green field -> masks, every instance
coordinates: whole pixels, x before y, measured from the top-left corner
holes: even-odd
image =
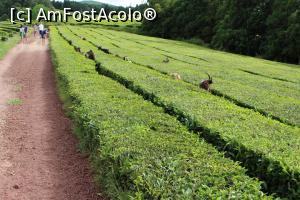
[[[270,198],[261,193],[294,199],[300,198],[300,162],[299,158],[300,148],[300,70],[298,66],[216,51],[187,43],[144,36],[86,25],[87,26],[59,26],[52,29],[51,42],[52,54],[61,86],[67,94],[72,117],[78,129],[78,134],[81,139],[83,149],[88,150],[92,155],[95,170],[101,183],[110,197],[116,198],[128,196],[140,199],[253,199]],[[199,89],[198,85],[201,80],[206,78],[206,72],[212,75],[215,82],[211,93]],[[96,62],[84,58],[84,53],[91,50],[96,54]],[[170,74],[179,73],[183,80],[174,80]],[[81,53],[75,51],[75,47],[80,47]],[[170,63],[162,62],[169,57]]]
[[[230,64],[224,65],[225,59],[233,59],[228,56],[221,62],[213,58],[221,56],[217,55],[208,57],[209,52],[201,53],[197,52],[191,57],[176,53],[169,53],[174,49],[183,49],[179,51],[181,52],[185,50],[180,47],[174,47],[166,45],[161,47],[161,49],[169,49],[168,52],[156,49],[155,44],[151,46],[151,42],[147,43],[143,41],[143,37],[139,37],[132,39],[132,34],[112,31],[97,31],[81,29],[76,29],[76,34],[89,36],[88,40],[96,46],[101,46],[105,48],[110,49],[111,53],[120,57],[129,57],[134,63],[152,68],[163,73],[170,74],[175,72],[180,74],[184,81],[196,85],[200,83],[200,77],[206,77],[205,72],[209,72],[212,76],[216,78],[216,83],[214,87],[215,93],[226,97],[246,107],[254,109],[265,115],[269,116],[292,125],[300,126],[300,115],[298,114],[300,109],[300,93],[298,85],[285,81],[271,79],[247,73],[242,70],[254,70],[243,66],[251,65],[255,65],[255,63],[242,64],[240,67],[235,66],[239,70],[233,69],[236,64]],[[171,62],[166,64],[162,62],[165,57],[169,57]],[[295,75],[291,80],[300,81],[299,77]],[[203,54],[203,60],[196,57]],[[279,73],[283,74],[285,69],[281,69]],[[101,43],[97,42],[100,38]]]
[[[139,28],[139,23],[111,24],[80,23],[76,25],[72,22],[67,25],[51,25],[50,47],[60,95],[75,126],[75,131],[80,141],[80,148],[89,154],[97,182],[107,196],[113,199],[280,199],[300,199],[300,95],[300,66],[276,62],[213,50],[205,47],[185,42],[152,37],[135,34]],[[0,22],[0,59],[19,41],[18,25],[13,25],[8,22]],[[207,77],[208,72],[214,79],[211,92],[200,89],[198,84]],[[94,61],[85,57],[85,52],[94,51],[96,57]],[[182,78],[178,81],[171,75],[176,73]]]

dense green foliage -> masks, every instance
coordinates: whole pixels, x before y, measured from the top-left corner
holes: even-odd
[[[60,83],[64,86],[71,100],[71,111],[75,124],[80,130],[78,134],[83,147],[93,154],[92,158],[98,177],[105,188],[106,193],[113,199],[251,199],[270,199],[261,192],[259,182],[250,178],[245,175],[245,170],[229,159],[225,158],[210,145],[191,133],[174,118],[164,113],[163,109],[155,106],[111,79],[97,74],[95,70],[95,63],[86,59],[83,55],[76,53],[73,47],[58,34],[57,30],[53,28],[51,36],[51,46],[53,58]]]
[[[300,141],[299,128],[289,126],[278,122],[251,110],[242,108],[227,100],[198,89],[198,87],[181,81],[174,80],[169,76],[148,68],[144,66],[125,61],[115,56],[103,52],[86,40],[78,40],[79,37],[73,34],[65,27],[60,27],[61,32],[72,44],[80,47],[83,52],[93,50],[96,54],[96,60],[102,64],[97,68],[98,72],[114,79],[118,81],[137,93],[142,95],[157,105],[164,107],[167,112],[176,116],[192,130],[203,130],[201,136],[212,143],[220,149],[225,150],[230,157],[240,161],[249,171],[249,173],[262,179],[266,182],[266,189],[270,192],[276,192],[280,195],[298,199],[300,195],[299,191],[300,173],[298,155],[300,151]],[[265,61],[255,60],[262,63]],[[101,46],[101,39],[98,44]]]
[[[120,6],[116,6],[109,4],[92,1],[86,1],[78,2],[71,0],[67,0],[63,1],[53,0],[52,2],[53,6],[57,9],[63,10],[65,8],[70,8],[75,11],[89,11],[93,8],[96,10],[101,10],[99,9],[103,8],[108,12],[112,10],[119,11],[123,9],[125,9],[124,8]]]
[[[206,61],[193,59],[183,55],[181,50],[179,54],[173,54],[157,49],[158,45],[145,41],[147,37],[125,33],[112,31],[106,31],[102,29],[91,29],[74,27],[70,29],[79,36],[85,36],[87,40],[98,46],[100,38],[102,47],[109,49],[111,53],[123,58],[127,57],[133,62],[148,67],[152,68],[166,74],[179,73],[184,81],[198,86],[201,77],[205,78],[207,76],[204,72],[208,72],[213,76],[216,81],[214,85],[214,93],[225,96],[231,100],[235,100],[238,104],[255,109],[268,116],[272,116],[281,121],[294,125],[300,126],[300,93],[299,88],[296,84],[277,80],[269,80],[264,77],[253,75],[240,70],[233,69],[233,67],[227,68],[226,72],[223,71],[224,67],[219,67],[220,62],[213,63],[209,57],[205,57]],[[166,41],[160,45],[167,49],[176,48],[176,45],[170,48]],[[170,62],[166,64],[163,61],[168,55]],[[281,72],[286,72],[288,68],[284,67]],[[264,88],[259,87],[264,84]]]
[[[1,0],[0,3],[0,21],[8,19],[10,16],[10,10],[12,7],[17,8],[24,8],[24,7],[28,8],[32,8],[37,4],[41,4],[48,8],[52,7],[50,0]]]
[[[145,21],[143,27],[145,31],[151,34],[169,38],[197,38],[202,40],[207,43],[212,47],[220,49],[253,56],[260,55],[266,58],[294,63],[300,63],[300,0],[259,0],[251,1],[229,0],[212,0],[208,1],[190,0],[149,0],[149,5],[157,9],[158,15],[158,19],[154,22],[149,22]]]
[[[11,37],[17,32],[18,32],[18,28],[17,25],[13,24],[10,23],[6,21],[2,21],[2,23],[0,20],[0,36]]]

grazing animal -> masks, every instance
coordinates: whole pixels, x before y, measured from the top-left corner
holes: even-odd
[[[132,63],[132,62],[128,56],[126,56],[122,59],[125,61]]]
[[[209,79],[207,80],[203,80],[201,81],[199,86],[200,88],[205,90],[210,91],[210,85],[213,84],[213,80],[211,76],[207,73],[205,74],[207,74]]]
[[[173,79],[177,80],[181,80],[181,78],[180,74],[176,73],[171,73],[170,75]]]
[[[74,47],[75,51],[81,53],[81,51],[80,47]]]
[[[170,61],[168,57],[167,57],[162,61],[165,63],[169,63]]]
[[[100,72],[101,68],[101,63],[97,62],[95,66],[96,71],[99,72]]]
[[[102,51],[107,54],[110,54],[109,49],[102,48]]]
[[[91,50],[89,51],[84,55],[89,59],[94,60],[95,60],[95,55],[93,51]]]

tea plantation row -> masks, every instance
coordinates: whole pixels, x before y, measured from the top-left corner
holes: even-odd
[[[221,96],[224,96],[230,100],[235,102],[239,105],[256,110],[263,114],[272,118],[288,124],[295,125],[300,127],[300,85],[293,83],[286,82],[254,76],[235,69],[220,69],[220,67],[205,67],[205,64],[198,66],[193,65],[176,60],[170,58],[170,63],[164,63],[165,56],[160,54],[155,50],[129,41],[128,39],[124,40],[114,38],[108,40],[111,36],[103,34],[101,30],[101,35],[81,28],[72,28],[72,31],[79,36],[84,35],[86,39],[96,46],[99,45],[110,50],[111,53],[122,58],[126,57],[133,62],[156,70],[166,74],[179,73],[184,81],[196,85],[198,85],[202,78],[206,78],[208,76],[204,72],[209,72],[215,79],[214,90],[214,94]]]
[[[216,67],[219,66],[224,68],[222,69],[231,69],[229,68],[247,70],[268,77],[280,80],[285,80],[287,81],[300,83],[299,70],[299,66],[290,64],[276,62],[240,55],[218,51],[203,47],[198,45],[194,45],[183,42],[152,37],[143,36],[124,32],[114,31],[103,29],[98,29],[102,32],[106,32],[110,37],[110,38],[114,38],[114,36],[120,37],[132,41],[160,50],[166,53],[170,53],[177,56],[175,57],[181,59],[188,61],[188,62],[199,63],[199,61],[207,61],[208,66]],[[97,30],[96,25],[92,29]]]
[[[211,95],[205,91],[201,91],[195,86],[174,80],[167,76],[148,68],[121,60],[115,56],[104,53],[86,40],[78,40],[78,37],[64,27],[59,27],[59,29],[66,39],[72,44],[79,47],[85,52],[92,50],[96,53],[96,60],[101,63],[98,66],[98,72],[110,77],[118,81],[133,91],[142,95],[147,99],[160,106],[165,108],[165,111],[176,116],[192,130],[202,130],[201,136],[221,150],[223,150],[234,159],[241,161],[244,166],[246,166],[252,176],[258,177],[266,182],[266,187],[269,192],[275,192],[282,196],[287,196],[291,198],[299,198],[300,171],[299,161],[300,141],[299,128],[288,126],[263,116],[258,113],[251,110],[242,108],[222,98]]]
[[[51,28],[51,45],[53,60],[61,87],[67,93],[72,117],[78,129],[78,135],[83,147],[91,153],[95,171],[107,194],[114,199],[127,199],[131,198],[138,199],[272,199],[261,192],[259,182],[245,175],[245,170],[229,159],[225,158],[210,145],[202,140],[196,135],[191,133],[174,118],[164,113],[163,109],[155,106],[138,95],[127,89],[122,85],[104,76],[96,74],[94,62],[75,52],[74,47],[61,37],[56,29]],[[70,37],[65,32],[63,36]]]

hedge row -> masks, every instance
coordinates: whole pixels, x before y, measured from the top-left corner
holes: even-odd
[[[15,45],[18,41],[17,37],[13,37],[16,36],[15,33],[17,30],[16,25],[10,23],[6,21],[2,21],[1,23],[0,21],[0,59],[4,56],[7,51]]]
[[[0,30],[0,40],[3,42],[8,40],[10,38],[8,37],[12,37],[15,35],[11,32],[7,32],[6,30],[1,30],[1,27]]]
[[[1,36],[0,38],[0,59],[3,58],[4,55],[13,47],[19,42],[19,37],[15,35],[14,37],[9,37],[11,38],[4,37],[3,40]]]
[[[176,116],[192,130],[203,130],[201,136],[225,152],[234,159],[240,161],[249,171],[252,176],[256,176],[265,181],[266,189],[270,192],[276,192],[278,195],[296,199],[300,197],[300,157],[298,156],[300,152],[300,129],[295,127],[291,127],[265,117],[251,110],[241,108],[221,98],[214,96],[191,85],[176,81],[167,76],[142,66],[127,62],[98,50],[95,46],[91,45],[88,41],[80,40],[65,28],[60,27],[61,32],[68,40],[72,40],[74,45],[80,46],[83,51],[93,50],[96,54],[96,59],[99,63],[98,68],[99,73],[104,74],[118,81],[137,93],[142,95],[156,104],[164,107],[167,112]]]
[[[9,38],[7,37],[13,37],[16,32],[18,32],[18,29],[16,25],[9,23],[6,21],[2,22],[0,22],[0,35],[3,39],[0,40],[5,41]],[[5,38],[7,39],[4,39]]]
[[[118,45],[121,49],[113,49],[121,51],[130,46],[129,53],[135,53],[135,55],[139,55],[139,57],[135,57],[142,65],[145,55],[149,57],[155,57],[156,60],[152,59],[151,66],[158,64],[167,67],[162,61],[166,56],[170,57],[171,62],[169,67],[173,68],[173,66],[182,68],[199,72],[200,71],[207,71],[211,73],[220,80],[227,80],[238,84],[245,85],[257,88],[261,90],[267,90],[270,92],[283,96],[292,97],[298,99],[300,99],[299,85],[288,81],[283,78],[273,79],[270,74],[265,76],[261,74],[251,71],[242,69],[245,64],[241,58],[240,67],[234,67],[224,66],[222,61],[211,62],[201,58],[201,54],[194,53],[194,57],[198,59],[198,62],[194,62],[190,60],[179,51],[176,53],[169,53],[144,44],[142,39],[132,39],[136,35],[132,34],[122,37],[123,32],[108,31],[88,29],[84,29],[80,28],[76,32],[85,30],[85,34],[96,35],[98,39],[102,38],[107,41]],[[284,73],[289,75],[298,76],[295,74],[300,73],[300,70],[296,68],[290,68],[284,65]],[[173,46],[171,49],[175,51],[181,46],[179,44]],[[259,71],[260,66],[253,66],[254,71]],[[198,83],[199,76],[196,80],[190,79],[194,83]],[[269,66],[265,68],[271,70],[275,67]],[[163,43],[162,45],[167,45],[170,43]],[[263,61],[254,59],[256,62]],[[275,62],[273,66],[277,66]],[[160,41],[158,38],[156,42]],[[138,37],[144,37],[143,35]],[[219,81],[216,82],[218,85]]]
[[[113,39],[109,39],[110,35],[101,33],[103,36],[91,31],[86,31],[82,28],[76,29],[76,34],[85,35],[86,39],[96,45],[97,45],[101,39],[101,45],[106,48],[110,49],[110,53],[123,57],[127,56],[132,62],[146,66],[149,66],[154,69],[166,74],[179,73],[184,81],[196,85],[198,85],[202,78],[207,78],[205,71],[209,72],[214,78],[216,84],[213,84],[214,94],[224,96],[230,100],[241,106],[256,110],[265,115],[284,123],[300,127],[300,91],[298,85],[291,83],[287,83],[280,81],[271,81],[265,78],[256,78],[251,75],[245,73],[238,70],[233,70],[227,69],[226,71],[217,67],[201,67],[181,62],[170,58],[170,63],[163,63],[164,57],[155,50],[126,40],[117,41]],[[71,29],[74,30],[75,26]]]
[[[64,84],[72,101],[72,116],[77,127],[80,127],[79,137],[83,147],[93,153],[93,159],[99,179],[104,185],[111,198],[160,199],[269,199],[260,190],[260,183],[246,176],[245,170],[229,159],[225,158],[210,145],[199,139],[196,135],[191,133],[174,118],[164,113],[162,109],[155,106],[111,79],[97,74],[94,69],[94,62],[88,60],[79,54],[75,53],[74,48],[60,37],[56,29],[51,29],[51,46],[53,58],[60,82]]]
[[[155,37],[151,37],[117,31],[104,29],[101,29],[101,32],[105,32],[112,37],[115,36],[119,38],[122,37],[127,38],[132,41],[137,41],[141,44],[154,48],[163,52],[171,53],[172,54],[179,58],[189,62],[198,63],[202,60],[206,60],[208,65],[212,63],[212,67],[217,67],[219,63],[223,67],[227,69],[242,69],[256,72],[261,74],[266,75],[275,79],[282,79],[295,82],[300,83],[300,79],[298,74],[299,70],[298,66],[290,64],[277,62],[256,58],[214,50],[204,47],[197,45],[193,45],[185,42],[181,42],[176,40],[168,40]]]

